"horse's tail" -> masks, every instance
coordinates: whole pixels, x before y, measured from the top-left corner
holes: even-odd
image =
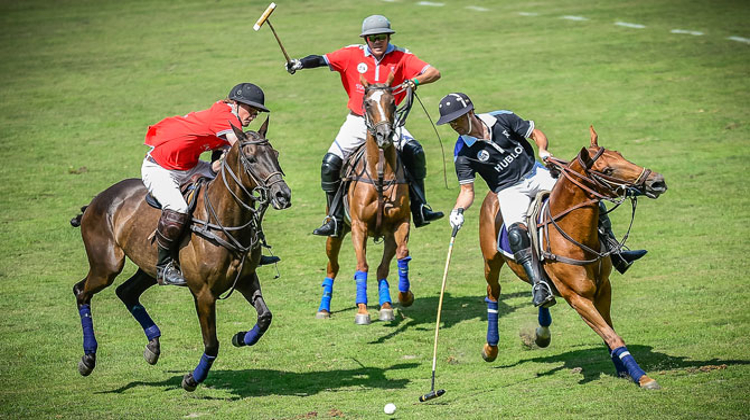
[[[88,206],[84,206],[79,210],[82,212],[70,220],[70,224],[74,227],[80,227],[83,214],[86,210]]]

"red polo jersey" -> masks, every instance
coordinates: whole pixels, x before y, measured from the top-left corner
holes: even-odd
[[[363,102],[364,88],[360,83],[360,73],[370,83],[384,83],[392,71],[395,75],[393,86],[399,85],[408,79],[414,78],[426,70],[430,65],[418,58],[407,50],[389,44],[386,52],[379,62],[369,51],[366,45],[350,45],[323,56],[332,71],[336,71],[340,73],[342,84],[349,97],[348,108],[358,115],[363,115]],[[397,105],[404,99],[405,91],[394,96]]]
[[[150,155],[158,164],[166,169],[175,170],[189,170],[196,166],[200,156],[203,152],[230,145],[227,140],[219,137],[233,131],[230,123],[238,127],[242,126],[237,116],[232,113],[231,105],[218,100],[210,109],[190,113],[183,116],[176,116],[167,118],[154,125],[149,126],[145,140],[145,144],[152,147]]]

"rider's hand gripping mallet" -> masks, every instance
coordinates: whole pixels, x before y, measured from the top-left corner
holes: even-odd
[[[271,14],[276,8],[276,3],[271,3],[264,12],[252,28],[256,31],[260,31],[259,30],[264,23],[267,23],[279,45],[287,63],[291,62],[290,58],[282,44],[269,18]]]
[[[455,226],[452,232],[443,276],[438,308],[434,342],[434,348],[432,366],[432,375],[431,390],[430,392],[419,397],[419,401],[423,402],[442,396],[446,391],[442,389],[435,391],[435,382],[436,360],[438,337],[444,291],[445,289],[448,271],[454,243],[459,227]]]

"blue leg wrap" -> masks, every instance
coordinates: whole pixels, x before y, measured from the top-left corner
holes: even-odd
[[[244,337],[244,341],[245,345],[250,346],[255,345],[263,335],[257,323],[251,330],[246,333]]]
[[[551,315],[549,309],[550,308],[546,308],[540,307],[538,313],[538,321],[540,326],[544,327],[548,327],[551,325],[552,321]]]
[[[409,256],[405,257],[405,258],[398,260],[399,285],[399,291],[405,293],[409,291],[410,287],[409,276],[408,278],[409,270],[408,265],[410,260],[413,259]]]
[[[386,279],[380,279],[379,282],[379,305],[381,306],[385,303],[392,303],[389,288],[389,284]]]
[[[132,307],[128,307],[128,309],[133,316],[139,323],[142,327],[149,341],[153,339],[162,336],[158,327],[150,317],[143,306],[139,305],[133,305]]]
[[[323,293],[320,305],[318,310],[319,312],[324,310],[330,312],[330,304],[332,297],[334,279],[326,277],[322,284],[323,289]]]
[[[488,311],[487,315],[488,319],[487,339],[487,343],[491,346],[497,346],[499,341],[498,324],[498,302],[492,302],[489,298],[485,298],[485,302],[487,303]]]
[[[216,356],[210,356],[204,353],[202,356],[200,361],[193,373],[193,379],[199,383],[203,382],[206,378],[210,369],[216,358]]]
[[[356,270],[354,278],[356,282],[356,304],[367,304],[367,272],[357,271]]]
[[[615,356],[611,349],[607,346],[608,350],[609,350],[612,361],[616,369],[617,375],[620,377],[624,377],[628,375],[629,375],[629,373],[627,369],[618,356]]]
[[[95,338],[94,331],[93,322],[91,314],[90,305],[84,304],[79,310],[83,332],[83,348],[85,354],[95,354],[97,350],[98,344]]]
[[[612,351],[611,355],[613,359],[616,357],[620,360],[631,377],[635,383],[639,383],[639,379],[646,374],[640,367],[624,345]]]

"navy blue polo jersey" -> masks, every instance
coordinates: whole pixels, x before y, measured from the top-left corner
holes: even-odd
[[[534,151],[530,143],[526,140],[534,130],[534,122],[524,120],[512,112],[500,110],[484,114],[477,114],[478,118],[491,129],[491,141],[479,140],[469,147],[459,135],[454,151],[454,160],[457,177],[460,184],[466,184],[473,183],[478,173],[491,190],[497,193],[503,189],[516,183],[526,174],[532,170],[535,164]]]

